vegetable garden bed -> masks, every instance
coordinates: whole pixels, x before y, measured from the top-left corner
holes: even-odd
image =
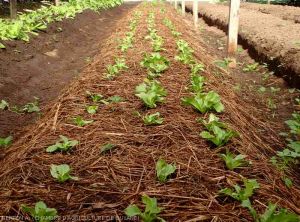
[[[174,16],[175,11],[161,4],[141,4],[131,12],[118,25],[119,29],[103,47],[92,63],[81,73],[81,77],[72,84],[48,109],[44,117],[33,126],[30,131],[5,151],[5,157],[0,160],[1,167],[0,172],[0,212],[10,216],[23,216],[36,215],[30,207],[42,200],[51,209],[49,214],[61,216],[56,220],[62,221],[64,216],[80,216],[78,220],[107,221],[124,221],[131,216],[139,217],[146,221],[164,220],[169,221],[267,221],[261,216],[265,210],[270,213],[271,217],[283,216],[291,221],[298,221],[298,217],[292,211],[299,214],[299,175],[291,168],[287,175],[294,180],[294,185],[288,189],[282,180],[283,173],[270,163],[270,158],[276,154],[273,145],[280,142],[279,135],[272,130],[271,123],[260,121],[256,109],[245,103],[232,91],[231,78],[224,70],[213,65],[213,60],[182,24],[180,16]],[[267,206],[269,202],[289,210],[277,212],[274,205]],[[140,213],[147,205],[146,214]]]

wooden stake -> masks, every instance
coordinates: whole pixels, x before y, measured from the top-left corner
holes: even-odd
[[[185,16],[185,0],[182,0],[182,15]]]
[[[10,17],[11,19],[15,19],[17,16],[17,0],[11,0],[9,1],[10,3]]]
[[[240,1],[241,0],[231,0],[230,4],[229,23],[228,21],[229,26],[228,35],[228,39],[227,48],[228,46],[227,53],[228,53],[227,56],[232,62],[231,67],[235,67],[236,65],[236,60],[235,58],[237,49],[238,37],[239,16]]]
[[[194,20],[194,24],[197,28],[198,18],[198,0],[194,0],[193,3],[193,14]]]
[[[60,1],[58,0],[54,0],[55,4],[55,6],[58,6],[60,3]]]
[[[175,0],[175,4],[174,2],[175,6],[176,11],[178,8],[178,4],[177,0]]]

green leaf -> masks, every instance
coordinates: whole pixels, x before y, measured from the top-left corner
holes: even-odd
[[[159,181],[163,183],[167,181],[168,176],[169,176],[175,172],[176,170],[176,165],[174,164],[167,164],[167,162],[165,160],[161,159],[159,159],[156,164],[156,174]]]
[[[104,153],[117,147],[115,144],[107,143],[108,144],[104,144],[101,148],[101,153]]]
[[[23,205],[21,206],[22,210],[26,213],[29,213],[32,218],[37,222],[49,222],[55,220],[58,215],[57,214],[57,210],[54,208],[48,208],[46,204],[44,202],[40,201],[36,203],[34,208]]]
[[[226,154],[222,154],[220,155],[222,159],[223,159],[225,163],[227,168],[230,170],[234,170],[236,168],[240,168],[240,167],[248,165],[248,162],[244,160],[246,156],[240,154],[236,156],[232,153],[230,153],[227,149]]]
[[[71,179],[74,180],[78,180],[78,178],[76,177],[72,177],[70,174],[71,170],[70,166],[66,164],[61,164],[63,165],[51,165],[50,174],[51,172],[52,177],[54,177],[58,182],[62,183],[66,181]]]
[[[141,214],[142,213],[140,209],[135,205],[129,205],[125,210],[125,214],[130,217],[136,216]]]
[[[93,120],[84,120],[82,117],[78,116],[76,117],[74,117],[73,120],[76,125],[82,127],[91,123],[93,123]]]
[[[3,110],[9,107],[8,101],[7,103],[5,100],[1,100],[0,105],[0,110]]]
[[[13,137],[11,136],[9,136],[5,138],[0,138],[0,147],[7,147],[12,144]]]
[[[86,109],[89,114],[93,114],[97,113],[98,107],[97,105],[91,105],[93,106],[88,106]]]
[[[264,214],[259,216],[259,222],[298,222],[300,221],[300,217],[297,215],[293,213],[289,212],[285,209],[281,209],[278,211],[276,211],[277,207],[277,205],[275,204],[269,203],[268,207],[264,213]]]
[[[160,113],[158,112],[157,112],[153,114],[146,115],[142,118],[144,122],[145,125],[159,125],[163,123],[164,119],[160,117]]]
[[[63,151],[65,152],[76,146],[79,142],[76,140],[69,140],[67,137],[60,135],[60,140],[58,141],[53,145],[50,146],[45,150],[50,153],[57,151]]]
[[[5,45],[0,42],[0,49],[5,49],[6,48]]]

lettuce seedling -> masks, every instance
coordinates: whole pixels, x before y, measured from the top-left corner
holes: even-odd
[[[97,105],[93,105],[86,107],[86,109],[89,114],[93,114],[97,113],[98,107]]]
[[[8,102],[4,101],[6,100],[1,100],[0,105],[0,110],[4,110],[8,108],[9,106]]]
[[[71,171],[71,169],[69,165],[65,164],[60,165],[56,165],[52,164],[51,167],[50,172],[53,178],[57,179],[58,182],[62,183],[68,180],[78,180],[78,177],[74,177],[70,175]]]
[[[9,136],[5,138],[0,138],[0,147],[7,147],[12,144],[13,137],[11,136]]]
[[[158,112],[157,112],[153,114],[146,115],[142,118],[144,122],[145,125],[159,125],[163,123],[164,119],[160,117],[160,113]]]
[[[158,105],[155,103],[162,102],[163,102],[167,93],[166,92],[165,90],[158,81],[153,80],[151,81],[147,79],[146,78],[145,82],[137,86],[135,91],[136,93],[135,95],[141,99],[147,107],[152,108],[154,108]]]
[[[285,122],[288,126],[290,130],[290,134],[297,136],[300,136],[300,114],[295,112],[295,113],[292,114],[292,119],[285,121]]]
[[[149,77],[154,78],[158,76],[160,76],[160,74],[169,68],[169,61],[163,56],[159,54],[161,53],[153,53],[149,55],[146,54],[144,57],[143,61],[141,62],[141,66],[147,68],[149,73],[148,72]]]
[[[109,143],[104,144],[101,148],[101,151],[99,152],[104,153],[113,149],[117,147],[117,145]]]
[[[36,222],[49,222],[55,220],[57,216],[57,210],[54,208],[48,208],[46,204],[44,202],[40,201],[36,203],[34,208],[30,207],[26,206],[28,205],[23,205],[21,206],[22,210],[26,213],[29,213],[31,217],[33,217]]]
[[[63,151],[65,152],[76,146],[79,142],[76,140],[70,140],[66,137],[62,135],[60,135],[60,140],[53,145],[50,146],[45,150],[50,153],[58,151]]]
[[[28,103],[25,105],[24,106],[20,111],[22,112],[31,113],[36,112],[40,112],[39,104],[39,100],[36,96],[35,98],[35,101],[31,103]]]
[[[224,109],[224,107],[222,103],[221,102],[219,94],[213,91],[211,91],[207,93],[203,93],[199,92],[195,95],[192,97],[183,98],[182,100],[185,105],[190,105],[194,107],[194,108],[202,113],[206,113],[208,111],[214,110],[219,113],[223,111]]]
[[[251,215],[255,218],[257,218],[257,214],[255,210],[252,206],[251,202],[249,198],[254,194],[254,190],[259,188],[260,187],[256,180],[254,179],[248,179],[244,178],[243,180],[244,186],[244,188],[243,188],[236,184],[235,186],[234,184],[234,190],[230,188],[226,188],[219,191],[219,193],[224,195],[232,197],[232,198],[241,202],[241,206],[246,208],[250,211]]]
[[[103,95],[94,93],[89,92],[91,91],[86,91],[87,97],[91,99],[94,103],[100,102],[103,98]]]
[[[203,87],[205,83],[205,77],[202,77],[204,76],[194,74],[194,75],[191,76],[191,87],[192,91],[196,93],[201,92],[203,91]]]
[[[113,96],[112,96],[108,98],[107,97],[107,101],[110,103],[117,103],[125,101],[123,100],[125,99],[117,95]]]
[[[255,221],[262,222],[298,222],[300,221],[300,217],[297,215],[293,213],[287,211],[287,209],[279,209],[279,211],[276,210],[278,205],[270,203],[269,204],[264,214],[258,216],[260,217]]]
[[[208,131],[202,131],[200,134],[201,137],[210,141],[219,147],[226,144],[231,138],[238,135],[235,131],[228,129],[228,128],[224,123],[220,122],[219,123],[219,118],[215,116],[215,115],[211,113],[209,116],[209,119],[207,123],[205,120],[200,120],[204,125]]]
[[[148,196],[143,194],[142,199],[143,204],[145,204],[145,209],[143,213],[138,206],[134,204],[133,205],[129,205],[125,210],[125,213],[128,217],[139,216],[143,222],[152,222],[159,221],[164,222],[166,221],[158,216],[158,215],[163,209],[157,206],[157,199],[155,198],[151,198]]]
[[[113,65],[108,65],[106,69],[107,71],[106,78],[108,79],[112,79],[116,76],[119,75],[120,72],[126,69],[128,69],[127,64],[126,66],[126,62],[124,58],[116,58],[115,60],[115,64]]]
[[[226,167],[230,170],[234,170],[235,168],[239,168],[248,165],[248,163],[245,159],[245,158],[247,156],[240,154],[236,156],[232,153],[230,151],[226,150],[226,154],[222,154],[220,155],[221,157],[224,161],[226,165]]]
[[[197,74],[199,74],[199,72],[203,72],[204,70],[204,65],[200,63],[195,63],[197,64],[191,64],[190,68],[191,66],[191,75],[193,76]]]
[[[176,42],[179,53],[176,57],[175,55],[175,59],[183,63],[184,64],[191,64],[195,63],[193,56],[193,50],[186,41],[182,40],[179,40]]]
[[[167,164],[167,162],[165,160],[161,159],[159,159],[156,164],[156,175],[159,181],[163,183],[167,181],[168,176],[169,176],[175,172],[176,170],[176,165],[174,164]]]
[[[93,120],[85,120],[80,116],[76,116],[78,117],[74,117],[73,120],[76,125],[82,127],[91,123],[93,123]]]
[[[243,70],[245,72],[253,72],[257,71],[259,67],[259,63],[252,63],[254,64],[249,64],[244,67]]]

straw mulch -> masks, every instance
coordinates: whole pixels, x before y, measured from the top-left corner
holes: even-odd
[[[6,155],[0,162],[0,212],[5,215],[23,215],[20,210],[20,204],[32,205],[41,199],[50,207],[57,208],[59,215],[102,216],[110,216],[99,221],[123,221],[124,209],[131,203],[135,203],[142,207],[140,197],[145,193],[158,199],[159,206],[165,208],[160,216],[168,221],[238,221],[253,221],[248,212],[232,199],[218,196],[218,190],[242,182],[241,175],[247,178],[255,178],[261,185],[252,199],[253,204],[259,212],[265,211],[265,206],[270,201],[300,213],[299,204],[300,195],[299,188],[299,180],[296,173],[290,172],[294,179],[294,187],[287,189],[281,179],[281,174],[269,162],[270,157],[276,153],[274,149],[282,145],[278,136],[272,129],[272,125],[266,122],[258,115],[255,107],[245,103],[236,96],[232,89],[231,78],[225,71],[215,67],[212,58],[201,46],[201,42],[192,27],[182,21],[182,19],[169,5],[165,14],[156,9],[156,22],[159,33],[166,40],[163,53],[171,62],[171,66],[159,79],[168,92],[166,101],[153,110],[146,110],[140,101],[134,94],[135,87],[143,81],[148,72],[139,65],[144,52],[151,52],[150,42],[144,39],[147,33],[146,17],[151,9],[141,4],[132,11],[119,23],[118,28],[95,58],[93,63],[87,66],[79,79],[73,82],[47,109],[43,117],[34,125],[28,128],[24,136],[6,151]],[[189,68],[173,59],[177,52],[175,41],[167,27],[161,22],[165,17],[169,18],[183,34],[182,38],[188,41],[195,51],[195,58],[207,67],[203,74],[209,80],[205,90],[216,90],[221,96],[226,111],[218,116],[241,135],[223,148],[215,149],[198,135],[204,127],[195,121],[198,117],[208,117],[198,113],[191,108],[182,106],[180,98],[190,95],[187,89],[189,82]],[[113,62],[115,56],[121,56],[117,39],[123,37],[128,29],[128,25],[134,11],[141,11],[143,15],[137,29],[134,47],[125,54],[127,64],[130,68],[112,81],[102,79],[107,65]],[[218,154],[227,149],[247,155],[247,159],[252,161],[252,165],[234,172],[227,170]],[[92,102],[85,96],[87,91],[101,94],[106,97],[117,95],[127,99],[123,102],[100,106],[97,114],[89,115],[84,108]],[[69,164],[72,168],[72,175],[78,176],[80,180],[59,184],[49,175],[50,164]],[[155,174],[155,163],[161,157],[170,163],[176,163],[177,167],[176,175],[164,184],[157,182]],[[45,149],[56,142],[60,134],[80,141],[80,145],[68,153],[46,154]],[[142,119],[135,114],[137,110],[142,115],[159,111],[165,119],[164,124],[159,126],[144,126]],[[86,119],[94,119],[93,123],[84,127],[73,126],[72,118],[79,115]],[[116,144],[117,148],[106,154],[100,154],[100,147],[106,143]]]

